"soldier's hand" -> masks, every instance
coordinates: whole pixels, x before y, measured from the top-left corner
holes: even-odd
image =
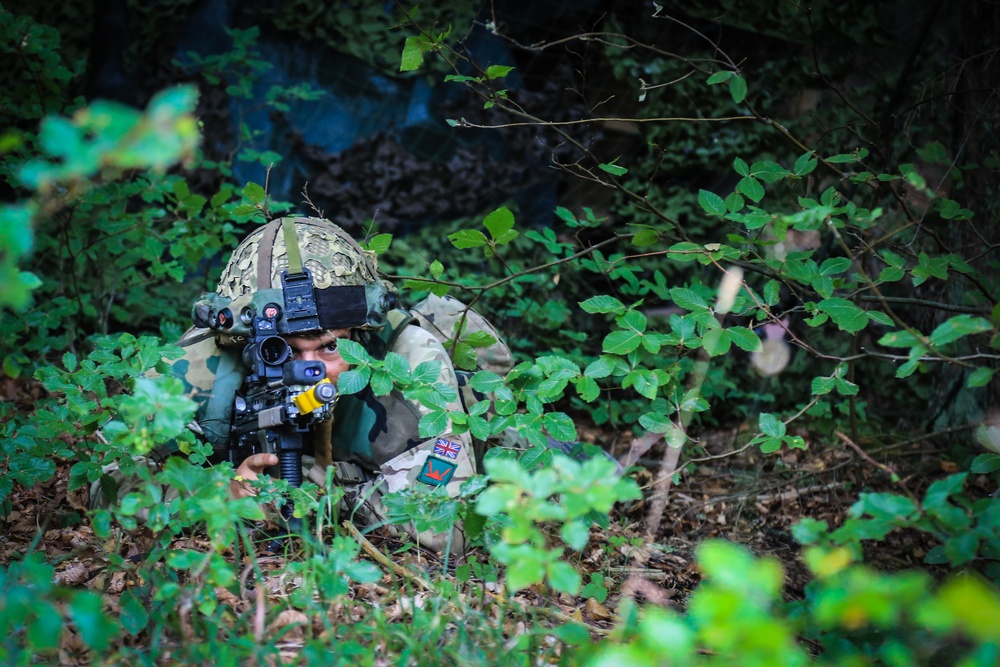
[[[257,495],[249,482],[256,479],[266,468],[277,465],[279,461],[276,454],[262,453],[249,456],[242,462],[236,470],[236,478],[230,482],[230,496],[237,499]]]

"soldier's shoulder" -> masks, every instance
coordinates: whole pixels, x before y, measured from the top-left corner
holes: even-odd
[[[403,328],[396,336],[389,350],[402,356],[411,362],[411,367],[424,361],[437,359],[448,362],[448,356],[441,342],[432,334],[415,323],[411,323]]]
[[[173,362],[171,368],[173,375],[184,381],[187,391],[207,391],[213,386],[220,368],[220,363],[225,355],[236,353],[220,348],[216,343],[214,333],[209,329],[191,328],[176,342],[184,353],[182,357]]]

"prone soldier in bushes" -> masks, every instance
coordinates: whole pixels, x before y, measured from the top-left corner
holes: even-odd
[[[230,456],[237,470],[230,491],[235,498],[254,493],[248,481],[267,471],[324,484],[329,466],[334,468],[334,482],[344,487],[346,504],[357,522],[378,522],[386,519],[382,495],[417,485],[444,486],[449,495],[456,496],[462,483],[478,471],[470,433],[455,433],[449,421],[441,433],[422,438],[418,424],[429,409],[395,391],[378,397],[369,386],[351,395],[335,391],[340,375],[350,367],[337,348],[346,340],[358,341],[375,359],[393,351],[407,360],[411,369],[426,361],[440,362],[437,381],[453,388],[456,399],[447,406],[449,411],[463,409],[463,386],[441,342],[451,334],[446,321],[465,308],[457,301],[432,297],[411,311],[396,307],[394,289],[378,277],[375,257],[335,224],[320,218],[290,217],[270,222],[251,233],[235,250],[215,290],[194,304],[195,326],[177,342],[185,354],[171,366],[199,407],[193,429],[219,453],[262,450],[244,457]],[[476,326],[489,330],[498,343],[480,352],[480,367],[504,374],[512,364],[510,352],[487,322],[472,311]],[[282,385],[314,384],[306,394],[294,396],[300,411],[298,425],[281,434],[280,416],[268,423],[267,414],[283,412],[286,426],[288,406],[268,403],[283,402]],[[408,532],[424,546],[440,552],[448,542],[448,535]],[[460,549],[463,542],[460,525],[453,529],[452,549]],[[253,443],[277,441],[277,447],[253,447]],[[255,395],[246,394],[250,386],[259,388]]]

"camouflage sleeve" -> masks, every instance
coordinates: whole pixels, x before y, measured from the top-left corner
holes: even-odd
[[[184,382],[185,391],[197,404],[196,423],[192,428],[217,450],[224,449],[228,444],[230,423],[235,395],[244,380],[245,370],[237,349],[217,347],[212,330],[192,328],[177,342],[184,352],[184,356],[172,364],[172,373]]]
[[[470,454],[471,439],[468,432],[456,434],[449,419],[443,431],[428,437],[420,437],[418,433],[411,435],[411,446],[379,466],[385,478],[388,493],[419,484],[434,486],[445,486],[450,495],[457,495],[461,484],[476,473],[474,459]],[[444,348],[434,336],[417,326],[408,326],[398,337],[390,350],[404,357],[413,369],[425,361],[440,361],[441,367],[438,382],[453,387],[455,399],[448,404],[449,411],[461,410],[458,381],[452,364]],[[413,408],[422,416],[431,411],[422,405],[411,402]]]

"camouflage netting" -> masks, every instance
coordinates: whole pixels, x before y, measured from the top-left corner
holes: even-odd
[[[68,59],[86,63],[79,85],[82,93],[143,107],[155,92],[176,83],[197,80],[201,91],[199,110],[207,159],[225,162],[243,148],[280,155],[269,176],[260,162],[237,162],[232,166],[236,183],[268,181],[271,196],[304,211],[303,189],[316,210],[356,234],[373,218],[383,231],[410,231],[428,223],[475,215],[514,198],[525,221],[548,219],[566,179],[552,164],[553,156],[569,157],[571,142],[554,144],[543,128],[515,127],[496,132],[449,128],[446,118],[465,118],[472,122],[490,122],[481,100],[459,84],[445,82],[440,60],[430,57],[419,73],[399,73],[401,44],[413,30],[400,27],[399,8],[363,2],[192,0],[163,0],[152,5],[135,0],[77,0],[65,4],[45,0],[16,7],[56,26],[71,49]],[[502,63],[516,68],[505,82],[517,95],[518,103],[538,116],[557,121],[585,116],[591,102],[582,93],[572,105],[556,92],[577,86],[572,66],[541,52],[518,51],[485,26],[493,18],[523,44],[558,38],[595,25],[602,15],[588,2],[492,3],[471,29],[474,3],[450,0],[422,9],[417,19],[429,31],[470,30],[464,44],[467,55],[481,67]],[[227,88],[233,81],[205,78],[193,52],[203,59],[232,52],[231,29],[260,29],[251,59],[271,65],[255,87],[256,100],[232,98]],[[262,103],[272,86],[294,87],[308,85],[323,92],[318,100],[289,99],[281,111]],[[210,168],[190,179],[193,190],[213,192],[224,175]],[[603,138],[605,129],[579,127],[570,129],[572,140],[588,145]],[[230,66],[242,74],[251,70],[250,60]]]

